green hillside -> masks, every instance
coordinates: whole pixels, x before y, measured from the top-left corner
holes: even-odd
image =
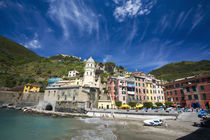
[[[37,55],[37,54],[22,46],[12,41],[7,39],[7,38],[0,36],[0,70],[4,70],[5,68],[9,69],[13,67],[14,66],[26,63],[37,60],[39,60],[41,57]]]
[[[35,83],[39,82],[41,84],[46,85],[47,83],[48,78],[53,77],[58,77],[67,76],[69,70],[76,70],[80,72],[82,76],[83,75],[84,69],[83,70],[84,64],[80,59],[75,58],[71,56],[64,56],[60,55],[54,56],[48,58],[44,58],[39,56],[32,51],[12,41],[7,39],[4,37],[0,36],[0,87],[12,87],[24,85],[26,83]]]
[[[173,63],[168,64],[160,68],[151,71],[150,74],[153,74],[156,78],[164,80],[171,81],[176,79],[185,77],[190,76],[196,75],[202,73],[209,73],[210,75],[210,61],[208,60],[204,60],[197,62],[189,61],[185,61]]]

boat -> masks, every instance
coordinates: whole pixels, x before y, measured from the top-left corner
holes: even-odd
[[[144,120],[144,125],[149,126],[157,126],[162,125],[163,121],[161,120]]]

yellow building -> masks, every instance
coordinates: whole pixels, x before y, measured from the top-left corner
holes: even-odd
[[[40,88],[41,86],[37,84],[31,84],[29,83],[25,85],[24,88],[23,93],[35,92],[39,92],[40,90]]]
[[[98,103],[98,108],[101,109],[114,109],[115,108],[115,104],[110,100],[99,100]]]
[[[147,98],[146,96],[147,100],[147,101],[155,103],[154,102],[154,98],[153,89],[153,85],[152,81],[148,80],[146,82],[146,94]]]

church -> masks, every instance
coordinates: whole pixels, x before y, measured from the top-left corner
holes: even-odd
[[[80,112],[83,110],[91,108],[97,108],[99,95],[101,92],[101,82],[100,77],[96,77],[95,73],[96,71],[96,66],[95,62],[91,56],[88,60],[85,60],[86,66],[85,64],[84,70],[84,74],[82,79],[80,79],[81,83],[79,84],[69,84],[73,82],[71,81],[57,81],[57,82],[47,86],[45,90],[44,97],[43,101],[39,104],[40,109],[45,110],[50,110],[62,112]]]

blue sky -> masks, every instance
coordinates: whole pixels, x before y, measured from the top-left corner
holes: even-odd
[[[210,0],[0,0],[0,35],[4,36],[21,44],[37,53],[38,55],[46,57],[61,54],[65,54],[72,55],[84,58],[91,56],[97,61],[105,62],[112,61],[127,68],[130,71],[138,70],[148,72],[169,63],[186,60],[195,61],[206,59],[210,59]]]

